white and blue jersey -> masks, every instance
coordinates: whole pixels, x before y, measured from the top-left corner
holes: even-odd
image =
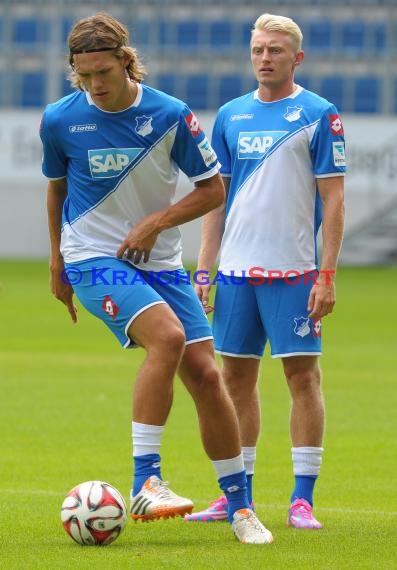
[[[218,112],[213,131],[212,144],[220,162],[222,176],[231,178],[227,202],[225,227],[222,241],[219,269],[226,275],[241,275],[255,267],[261,267],[265,276],[269,270],[285,272],[292,270],[301,274],[316,268],[316,235],[321,222],[321,205],[316,185],[316,178],[342,176],[346,171],[343,126],[335,106],[326,100],[299,86],[290,97],[273,102],[260,101],[256,91],[235,99],[221,107]]]
[[[146,216],[170,205],[174,199],[179,170],[183,171],[192,183],[211,177],[220,169],[217,158],[193,113],[183,102],[145,85],[137,84],[138,92],[135,102],[127,109],[120,112],[107,112],[96,107],[88,93],[77,92],[47,106],[43,115],[40,132],[44,151],[42,171],[47,178],[55,180],[67,177],[68,194],[63,209],[61,251],[66,264],[104,256],[115,257],[118,248],[131,228]],[[180,230],[176,227],[164,231],[158,236],[148,262],[136,265],[148,271],[173,270],[182,267]]]

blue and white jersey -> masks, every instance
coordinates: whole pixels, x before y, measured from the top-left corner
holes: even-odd
[[[316,235],[321,222],[321,204],[316,185],[316,178],[344,175],[346,168],[343,126],[335,106],[313,93],[298,87],[290,97],[274,102],[261,102],[256,91],[230,101],[219,109],[213,130],[212,144],[220,162],[222,176],[231,177],[227,203],[225,228],[222,242],[219,268],[225,275],[240,275],[255,267],[260,267],[264,275],[269,271],[297,271],[301,274],[316,267]]]
[[[182,102],[157,90],[138,84],[138,94],[132,106],[122,112],[107,112],[98,108],[87,93],[77,92],[47,106],[43,115],[40,132],[44,151],[42,171],[47,178],[55,180],[67,177],[68,193],[63,210],[61,249],[65,262],[70,263],[101,256],[115,257],[117,250],[131,228],[146,216],[170,205],[174,199],[179,171],[183,171],[192,183],[210,177],[218,172],[220,166],[208,140],[191,110]],[[175,227],[164,231],[159,235],[147,263],[137,264],[147,270],[175,270],[182,266],[181,238],[179,229]]]

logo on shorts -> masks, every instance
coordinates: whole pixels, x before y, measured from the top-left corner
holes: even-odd
[[[322,327],[321,323],[321,319],[317,319],[319,320],[313,320],[313,336],[316,337],[321,337],[321,327]]]
[[[294,328],[294,333],[302,338],[306,336],[310,333],[310,324],[309,326],[310,318],[300,317],[298,318],[294,318],[295,325]]]
[[[114,321],[119,311],[119,309],[115,302],[113,301],[109,295],[106,295],[104,299],[102,304],[102,308]]]

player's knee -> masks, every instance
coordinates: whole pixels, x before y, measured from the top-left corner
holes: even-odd
[[[216,399],[220,397],[224,389],[221,379],[220,373],[216,365],[212,363],[202,367],[200,371],[196,376],[195,380],[201,393],[209,394],[211,398]]]
[[[311,393],[320,391],[321,378],[321,374],[319,368],[315,368],[309,370],[289,371],[289,374],[286,370],[286,376],[289,387],[292,394],[299,394]]]

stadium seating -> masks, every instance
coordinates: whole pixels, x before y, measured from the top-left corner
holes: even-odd
[[[354,87],[354,104],[353,111],[359,113],[376,113],[380,111],[380,97],[381,81],[378,77],[372,76],[366,76],[364,77],[360,77],[355,80]]]
[[[312,20],[307,23],[306,32],[305,33],[307,50],[315,54],[328,54],[332,53],[333,22],[328,19],[325,20],[321,19],[316,20]]]
[[[176,96],[177,80],[175,74],[171,73],[161,73],[163,74],[158,74],[157,79],[157,83],[156,81],[157,88],[173,96]]]
[[[177,23],[176,26],[176,39],[177,49],[192,51],[197,51],[200,47],[200,24],[196,21],[192,21],[184,20]]]
[[[194,110],[201,110],[209,108],[208,102],[209,96],[209,76],[206,74],[192,74],[185,77],[185,102]]]
[[[224,102],[256,87],[249,61],[249,45],[253,24],[259,12],[256,3],[248,1],[243,5],[237,0],[222,0],[215,5],[208,0],[199,3],[194,0],[154,0],[148,3],[141,3],[137,0],[120,0],[115,13],[126,23],[131,33],[131,44],[136,46],[149,72],[147,83],[185,100],[198,109],[214,109]],[[297,81],[305,87],[317,91],[335,103],[342,112],[394,113],[396,96],[393,82],[386,80],[390,63],[392,76],[397,75],[395,64],[397,53],[397,0],[333,0],[332,4],[325,0],[269,0],[268,11],[290,15],[301,27],[304,35],[305,65],[297,72]],[[6,0],[4,4],[0,2],[0,43],[4,57],[0,70],[4,78],[8,73],[7,60],[10,53],[17,72],[1,95],[0,106],[39,106],[43,102],[71,91],[64,77],[64,65],[67,52],[66,41],[72,25],[81,17],[90,12],[74,0],[32,2],[28,0],[17,2]],[[55,74],[59,93],[54,93],[54,82],[45,80],[49,73]],[[357,17],[353,16],[353,4],[361,7]],[[57,60],[59,65],[58,69],[49,69]],[[37,84],[37,93],[27,86]],[[54,16],[58,10],[59,17],[54,27]],[[387,96],[382,92],[388,88]],[[54,45],[58,40],[62,45]],[[108,5],[102,0],[99,4]]]
[[[210,47],[213,48],[216,52],[229,51],[236,42],[236,39],[233,32],[233,26],[231,21],[225,20],[216,20],[209,23],[209,35]]]
[[[318,92],[321,96],[327,99],[335,105],[340,112],[345,111],[345,85],[346,81],[344,77],[340,76],[333,76],[324,76],[320,81],[320,86]]]
[[[341,40],[343,53],[348,56],[359,56],[365,53],[364,52],[366,31],[365,22],[358,20],[344,22],[342,26]]]
[[[45,99],[46,87],[46,74],[43,72],[28,72],[20,74],[15,74],[15,79],[19,88],[19,105],[23,107],[43,107],[46,101]]]
[[[234,75],[224,75],[219,77],[219,84],[218,97],[217,108],[230,100],[240,96],[245,93],[242,82],[241,77]]]
[[[43,19],[31,18],[26,18],[22,19],[17,19],[13,22],[12,29],[12,40],[14,44],[14,47],[23,46],[27,46],[31,49],[41,43],[45,43],[49,41],[49,22]]]

